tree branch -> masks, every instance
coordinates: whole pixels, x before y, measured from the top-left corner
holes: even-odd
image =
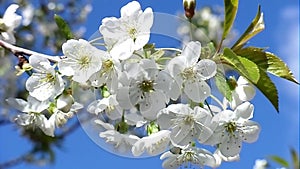
[[[18,54],[19,53],[27,55],[35,55],[48,59],[50,61],[55,62],[59,62],[61,60],[61,56],[53,56],[40,53],[33,51],[23,48],[15,46],[4,41],[0,39],[0,46],[10,51],[14,54]]]
[[[28,160],[29,160],[32,155],[32,154],[33,153],[29,152],[27,153],[26,153],[16,158],[5,162],[1,164],[0,165],[0,169],[3,169],[15,166],[20,164]]]

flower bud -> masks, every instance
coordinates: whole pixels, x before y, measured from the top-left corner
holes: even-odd
[[[69,112],[74,102],[74,100],[72,96],[72,95],[64,93],[57,99],[57,108],[66,113]]]
[[[183,0],[183,4],[185,12],[185,16],[189,19],[191,19],[194,15],[195,14],[196,0]]]
[[[228,84],[231,91],[235,90],[235,89],[238,85],[236,80],[235,77],[231,76],[227,79],[227,84]]]

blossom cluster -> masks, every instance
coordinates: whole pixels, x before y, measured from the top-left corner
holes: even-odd
[[[73,39],[69,40],[62,45],[62,51],[64,55],[57,63],[52,63],[46,58],[36,55],[30,55],[29,62],[31,75],[26,82],[26,88],[29,93],[27,100],[12,98],[6,99],[9,104],[22,112],[16,118],[16,123],[22,126],[39,127],[46,135],[55,136],[55,128],[62,126],[77,112],[85,106],[73,98],[74,83],[88,88],[88,90],[99,91],[101,96],[91,100],[87,106],[87,111],[98,118],[93,122],[101,128],[99,132],[99,139],[103,139],[108,144],[113,146],[116,152],[122,155],[127,154],[137,157],[161,155],[163,168],[174,168],[192,165],[201,166],[218,167],[222,161],[230,161],[237,160],[242,147],[242,142],[251,143],[257,140],[260,130],[259,124],[251,120],[254,112],[254,107],[249,101],[255,96],[255,89],[242,75],[236,80],[232,77],[232,100],[224,99],[220,101],[213,93],[211,85],[221,65],[210,57],[201,57],[201,43],[197,41],[187,42],[182,49],[176,49],[172,57],[165,55],[167,49],[159,49],[149,43],[151,30],[154,20],[154,15],[151,8],[142,9],[138,1],[133,1],[121,8],[121,18],[111,17],[104,18],[99,29],[104,42],[105,49],[97,48],[95,40]],[[205,150],[203,145],[211,146],[211,150]],[[207,100],[214,100],[215,104],[209,104]]]

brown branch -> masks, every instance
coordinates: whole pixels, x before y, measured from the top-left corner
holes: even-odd
[[[15,46],[0,39],[0,46],[10,51],[14,54],[16,55],[17,54],[23,54],[31,56],[29,55],[35,55],[48,59],[50,61],[55,62],[59,62],[61,60],[61,56],[53,56],[44,54],[30,50],[23,48]]]

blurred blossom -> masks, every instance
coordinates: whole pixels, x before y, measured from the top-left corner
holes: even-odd
[[[32,21],[34,14],[34,10],[35,10],[32,4],[28,4],[23,10],[22,13],[23,19],[22,23],[24,26],[28,26]]]
[[[268,162],[264,159],[257,159],[255,162],[255,166],[254,164],[253,169],[266,169],[268,164]]]

